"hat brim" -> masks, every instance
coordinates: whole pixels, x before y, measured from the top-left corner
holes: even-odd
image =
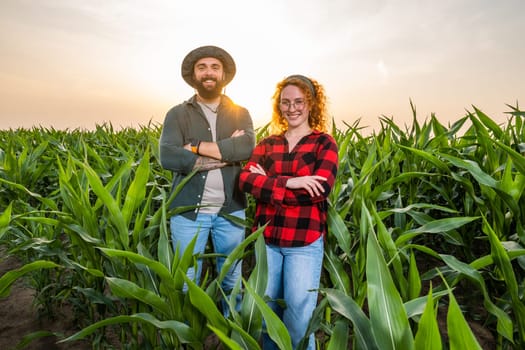
[[[222,62],[225,75],[224,85],[227,85],[234,78],[236,71],[236,65],[231,55],[223,49],[216,46],[203,46],[193,50],[187,54],[182,63],[181,68],[181,74],[184,80],[191,86],[195,88],[195,83],[193,79],[194,67],[195,63],[199,60],[206,57],[212,57],[216,58]]]

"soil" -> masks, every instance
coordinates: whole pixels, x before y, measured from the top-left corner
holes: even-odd
[[[34,350],[89,350],[93,348],[87,341],[81,341],[58,343],[58,341],[79,331],[80,327],[76,324],[71,308],[64,306],[59,310],[54,310],[59,317],[52,319],[39,315],[33,303],[34,297],[34,290],[23,282],[23,277],[12,285],[9,296],[5,298],[0,298],[0,350],[13,350],[17,349]],[[0,277],[9,271],[20,267],[21,263],[14,257],[6,257],[5,249],[0,246]],[[24,347],[18,347],[28,334],[41,331],[50,332],[61,335],[60,338],[53,335],[38,337],[30,342]],[[217,336],[213,334],[206,339],[204,346],[205,350],[218,349],[224,349]],[[118,341],[110,339],[115,348],[119,348]]]
[[[50,320],[39,315],[33,304],[34,290],[24,284],[23,278],[12,285],[10,295],[6,298],[0,298],[0,350],[16,350],[17,346],[28,334],[39,331],[47,331],[68,336],[76,333],[79,329],[75,322],[71,310],[66,306],[56,312],[60,317]],[[35,350],[86,350],[91,349],[91,345],[84,341],[57,343],[58,338],[54,336],[45,336],[34,340],[22,349]],[[493,335],[486,329],[476,322],[468,322],[471,328],[483,349],[494,349],[496,345]],[[5,252],[0,248],[0,276],[9,271],[19,267],[20,263],[15,257],[5,257]],[[204,349],[222,349],[217,337],[213,336],[208,338]],[[446,331],[446,317],[443,312],[438,319],[441,329]]]
[[[23,279],[19,279],[11,288],[10,295],[6,298],[0,298],[0,349],[10,350],[15,349],[18,344],[23,340],[25,336],[31,333],[41,331],[47,331],[68,336],[73,334],[78,331],[69,309],[65,305],[62,310],[57,310],[57,315],[61,315],[55,319],[51,320],[39,316],[38,312],[33,305],[34,294],[34,290],[24,284]],[[29,343],[24,349],[35,350],[64,350],[68,349],[85,350],[91,349],[91,345],[81,341],[64,343],[57,343],[58,338],[55,336],[45,336],[36,339]],[[20,262],[14,257],[5,257],[4,251],[0,250],[0,276],[9,271],[20,267]]]

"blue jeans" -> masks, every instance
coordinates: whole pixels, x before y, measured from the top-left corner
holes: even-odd
[[[268,284],[265,292],[272,300],[283,299],[287,306],[283,309],[274,301],[268,304],[283,321],[291,337],[293,349],[295,349],[305,334],[313,312],[316,306],[324,252],[324,245],[323,236],[309,246],[286,248],[266,244],[268,267]],[[263,350],[278,349],[276,345],[265,332],[263,339]],[[309,344],[307,349],[315,349],[315,341],[313,333],[309,337]]]
[[[173,247],[174,251],[179,247],[179,251],[181,256],[197,233],[197,238],[194,249],[194,254],[204,254],[210,235],[213,244],[214,252],[220,254],[228,255],[244,240],[245,234],[245,228],[217,214],[203,214],[199,213],[195,221],[188,219],[181,215],[177,215],[170,218],[170,227]],[[242,273],[242,262],[238,261],[232,267],[220,285],[228,295],[238,281],[240,281]],[[199,284],[202,271],[202,260],[198,258],[197,265],[197,271],[196,275],[194,267],[189,268],[186,275],[192,280]],[[216,264],[217,272],[220,272],[226,258],[221,256],[216,258]],[[243,209],[230,214],[245,220],[245,214]],[[229,315],[228,305],[223,299],[222,304],[223,312],[225,316]],[[240,294],[236,303],[240,307]]]

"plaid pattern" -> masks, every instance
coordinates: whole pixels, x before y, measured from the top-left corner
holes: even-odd
[[[276,135],[270,136],[261,141],[255,148],[250,159],[241,172],[239,185],[242,191],[252,194],[257,202],[253,231],[268,222],[264,234],[266,243],[283,247],[297,247],[307,245],[315,241],[326,232],[327,197],[334,183],[338,165],[338,153],[336,141],[329,134],[315,131],[300,140],[292,152],[288,152],[288,143],[284,135]],[[286,183],[289,178],[309,175],[318,175],[328,178],[323,184],[325,192],[319,196],[311,197],[305,189],[292,190],[286,188]],[[268,176],[252,173],[248,170],[250,165],[261,164]]]

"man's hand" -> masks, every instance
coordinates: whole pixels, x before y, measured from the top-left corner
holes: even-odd
[[[235,130],[231,136],[232,137],[236,137],[244,135],[244,130],[237,130],[239,129]]]
[[[199,156],[196,161],[195,166],[194,164],[194,169],[198,169],[200,171],[207,171],[216,169],[224,167],[228,165],[229,164],[216,159],[205,157]]]

